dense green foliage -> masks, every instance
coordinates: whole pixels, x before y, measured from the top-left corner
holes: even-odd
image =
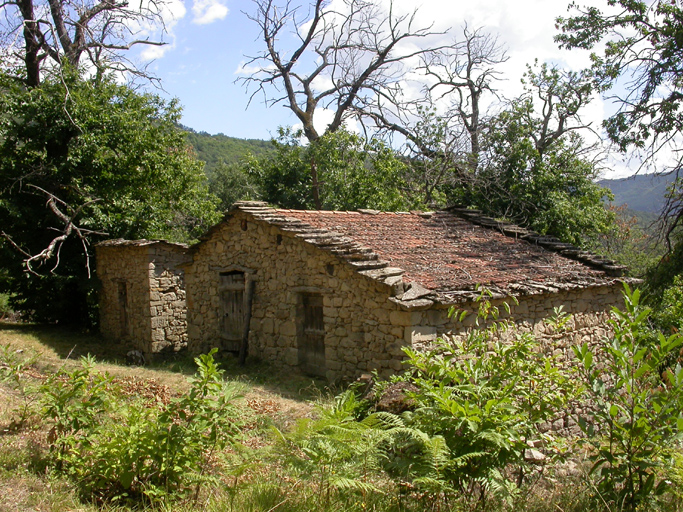
[[[246,161],[246,172],[257,186],[261,199],[283,207],[301,209],[315,208],[314,188],[317,190],[322,209],[352,210],[360,208],[373,208],[388,211],[406,210],[412,206],[402,192],[405,186],[404,180],[406,165],[393,150],[380,140],[365,141],[358,135],[342,130],[326,134],[308,145],[302,145],[299,133],[281,129],[279,137],[273,140],[276,154],[260,159],[253,157]],[[317,187],[312,181],[312,166],[317,171]]]
[[[604,12],[598,7],[586,7],[572,6],[579,12],[571,17],[557,19],[562,32],[555,39],[562,47],[592,49],[601,42],[605,43],[604,50],[593,55],[593,74],[599,85],[605,90],[616,86],[623,75],[636,78],[628,83],[629,95],[620,100],[622,109],[606,121],[607,134],[624,150],[631,146],[644,147],[655,139],[667,139],[674,132],[680,131],[682,113],[679,107],[683,98],[681,94],[681,65],[680,38],[683,28],[683,10],[678,4],[661,0],[650,2],[635,0],[607,0],[606,5],[617,8]]]
[[[128,399],[119,394],[110,376],[93,371],[93,360],[83,359],[81,367],[69,372],[58,372],[40,387],[41,414],[51,425],[51,464],[72,478],[87,501],[128,501],[153,503],[186,496],[191,492],[198,493],[201,484],[213,479],[205,470],[212,453],[220,451],[237,436],[236,411],[232,402],[236,397],[236,387],[224,383],[211,354],[196,357],[197,372],[189,392],[167,404],[146,403],[143,399]]]
[[[493,217],[508,219],[544,234],[553,235],[564,241],[586,247],[608,229],[614,217],[605,207],[604,199],[611,199],[610,191],[595,184],[598,173],[595,161],[590,158],[594,148],[587,144],[579,132],[587,127],[581,120],[580,111],[591,101],[592,84],[585,74],[565,71],[553,66],[542,64],[529,67],[524,76],[524,92],[496,113],[478,121],[476,133],[470,133],[470,143],[458,142],[459,127],[427,111],[420,124],[421,140],[431,149],[427,158],[438,171],[442,161],[449,165],[446,179],[437,173],[443,183],[439,188],[447,194],[448,202],[474,207]]]
[[[609,190],[598,185],[594,181],[598,173],[592,163],[584,157],[584,140],[575,132],[569,132],[550,142],[541,149],[537,143],[539,131],[543,120],[534,114],[535,107],[531,98],[525,98],[513,104],[511,110],[501,113],[495,120],[485,141],[490,153],[490,160],[482,170],[473,188],[465,191],[465,199],[491,216],[507,218],[542,233],[556,236],[563,241],[585,246],[607,231],[614,220],[614,214],[605,208],[604,198],[611,198]]]
[[[673,280],[670,286],[663,291],[657,313],[656,311],[655,319],[659,327],[665,332],[683,332],[683,274],[679,274]]]
[[[90,244],[102,238],[130,238],[157,237],[183,241],[197,236],[216,220],[214,201],[209,194],[201,164],[193,156],[176,125],[180,111],[174,102],[167,104],[155,96],[138,94],[129,88],[106,80],[96,84],[75,76],[61,81],[45,80],[40,87],[27,90],[9,77],[2,77],[0,103],[0,222],[4,238],[0,242],[3,259],[3,289],[11,292],[16,307],[40,320],[82,321],[89,310],[85,303],[90,284],[86,278]]]
[[[635,510],[647,505],[671,489],[671,482],[660,475],[671,471],[673,455],[683,437],[683,370],[679,363],[670,366],[671,356],[677,354],[683,342],[683,334],[666,336],[660,333],[653,340],[648,331],[647,320],[652,310],[640,305],[640,291],[631,292],[627,286],[625,296],[625,310],[612,308],[614,335],[600,350],[583,345],[574,349],[577,357],[582,364],[582,374],[586,382],[587,396],[594,406],[589,409],[590,420],[581,417],[581,426],[592,449],[593,473],[602,500],[612,504],[619,510]]]

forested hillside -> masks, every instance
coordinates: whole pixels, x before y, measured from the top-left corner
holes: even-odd
[[[659,214],[665,202],[665,196],[668,186],[673,182],[675,177],[673,174],[667,175],[636,175],[626,178],[600,181],[599,184],[610,189],[613,193],[615,197],[613,203],[618,206],[626,204],[630,210]]]
[[[182,128],[187,131],[187,140],[194,148],[197,153],[198,159],[206,162],[205,172],[210,176],[221,162],[228,164],[237,163],[249,153],[259,157],[273,150],[270,141],[255,139],[243,139],[227,136],[221,133],[213,135],[203,132],[197,132],[190,128],[183,126]]]

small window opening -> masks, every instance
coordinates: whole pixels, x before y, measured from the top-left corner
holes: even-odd
[[[247,221],[246,219],[243,219],[240,224],[241,228],[242,231],[246,231],[248,226]]]
[[[283,238],[281,234],[278,234],[276,237],[276,242],[278,246],[282,244]]]
[[[129,334],[128,305],[127,283],[121,280],[118,284],[118,297],[119,313],[119,317],[121,336],[124,337]]]

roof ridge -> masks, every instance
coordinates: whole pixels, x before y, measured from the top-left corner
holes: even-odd
[[[450,212],[475,224],[485,228],[498,230],[506,236],[526,241],[557,253],[566,258],[581,262],[595,269],[604,271],[609,277],[622,277],[628,268],[627,266],[618,264],[613,260],[579,248],[570,243],[563,242],[555,236],[541,234],[508,221],[500,221],[482,214],[481,210],[466,208],[458,206],[453,206],[442,209],[442,211]]]

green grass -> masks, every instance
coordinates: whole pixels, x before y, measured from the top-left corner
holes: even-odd
[[[514,500],[506,504],[492,501],[480,502],[476,496],[461,496],[457,499],[425,493],[420,495],[409,488],[397,488],[396,484],[382,474],[368,474],[366,478],[376,490],[363,490],[325,486],[305,475],[298,475],[275,449],[273,426],[285,433],[300,419],[314,417],[314,404],[326,401],[332,392],[319,382],[287,372],[281,373],[264,363],[253,361],[241,368],[230,358],[223,361],[227,379],[241,382],[245,388],[245,396],[238,404],[244,426],[238,444],[222,453],[214,454],[210,468],[217,480],[214,485],[205,485],[197,498],[136,508],[108,503],[94,504],[80,498],[74,483],[54,470],[49,449],[49,430],[41,418],[31,391],[50,373],[64,367],[77,367],[77,357],[89,353],[99,355],[97,370],[109,372],[122,382],[133,383],[145,392],[179,395],[188,391],[187,376],[195,370],[191,358],[179,358],[143,368],[126,366],[123,362],[126,348],[106,342],[96,335],[33,325],[0,324],[0,346],[7,347],[12,357],[25,358],[36,356],[36,361],[25,372],[26,394],[0,383],[0,511],[113,511],[152,510],[182,512],[206,511],[211,512],[404,512],[476,510],[495,512],[506,510],[534,512],[604,510],[585,476],[588,468],[578,461],[569,467],[544,467],[531,477],[530,482]],[[682,501],[674,496],[661,510],[683,511]],[[33,411],[22,426],[18,424],[19,409],[28,405]]]

